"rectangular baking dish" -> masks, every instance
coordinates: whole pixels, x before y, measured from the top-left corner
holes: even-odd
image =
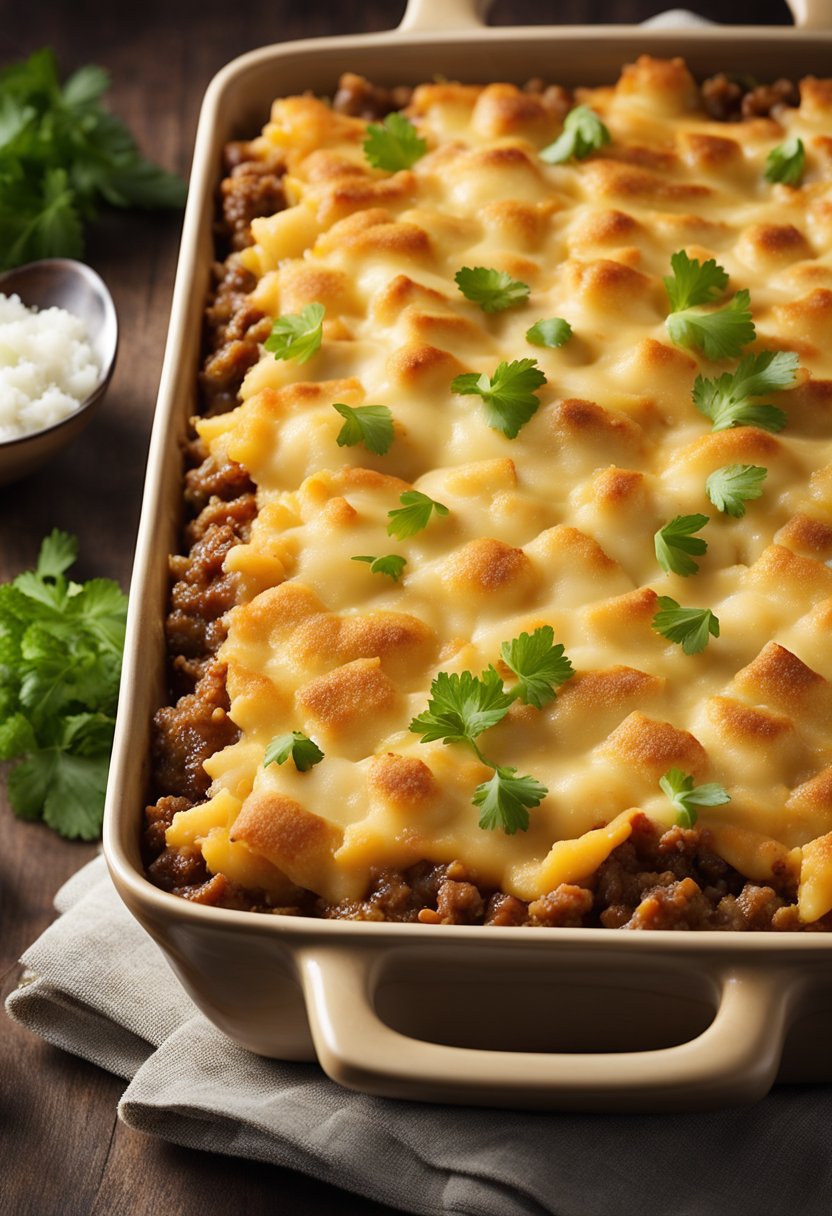
[[[124,902],[161,948],[191,998],[231,1039],[259,1054],[290,1060],[317,1060],[333,1079],[355,1089],[396,1098],[533,1108],[603,1110],[690,1110],[756,1100],[777,1080],[832,1080],[832,1048],[826,1028],[832,1007],[832,940],[829,935],[670,932],[626,933],[601,929],[521,929],[326,921],[200,907],[156,889],[143,875],[138,844],[147,783],[151,715],[163,701],[164,635],[168,553],[176,550],[181,510],[181,439],[195,407],[202,316],[213,256],[214,201],[223,143],[258,132],[274,97],[310,90],[330,95],[342,70],[353,70],[380,84],[413,83],[440,75],[465,81],[522,80],[537,75],[566,84],[613,82],[621,66],[643,52],[665,57],[682,54],[698,78],[721,70],[752,72],[762,79],[828,72],[832,51],[832,6],[825,0],[791,0],[798,28],[700,27],[681,30],[607,26],[491,29],[479,24],[477,0],[410,0],[402,25],[392,32],[268,46],[233,61],[211,82],[202,107],[138,538],[118,723],[108,793],[103,845],[113,878]]]

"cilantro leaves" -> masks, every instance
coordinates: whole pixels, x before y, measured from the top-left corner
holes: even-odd
[[[572,336],[573,331],[570,324],[562,318],[555,317],[548,319],[541,319],[529,328],[526,333],[526,339],[530,344],[551,348],[558,348],[566,343]]]
[[[396,553],[383,556],[353,556],[351,560],[368,564],[372,574],[380,573],[389,576],[395,583],[400,579],[408,560]]]
[[[795,382],[799,359],[797,353],[764,351],[757,354],[750,354],[743,358],[733,373],[724,373],[716,379],[710,380],[698,376],[694,384],[693,400],[697,409],[712,421],[715,432],[741,425],[749,425],[775,432],[779,431],[786,425],[786,416],[782,410],[769,404],[753,404],[751,398],[790,388]]]
[[[742,518],[746,512],[745,502],[761,498],[763,491],[763,483],[767,475],[767,469],[763,467],[739,464],[724,466],[714,471],[706,480],[706,492],[710,500],[718,510],[735,518]]]
[[[455,274],[455,282],[465,298],[478,304],[483,312],[490,313],[501,311],[526,301],[529,295],[530,289],[528,285],[518,280],[514,280],[507,272],[479,266],[477,267],[463,267]]]
[[[423,743],[438,741],[467,744],[481,762],[493,770],[493,777],[477,787],[471,801],[482,810],[478,826],[489,831],[500,827],[508,835],[529,827],[528,809],[539,804],[549,791],[532,776],[517,777],[515,768],[501,766],[484,756],[476,742],[480,735],[503,720],[515,699],[539,708],[555,699],[557,687],[573,676],[573,668],[561,645],[554,646],[554,635],[551,626],[541,626],[531,634],[525,633],[501,646],[501,657],[519,681],[507,691],[502,678],[492,665],[477,677],[467,670],[460,673],[439,672],[432,683],[427,709],[411,721],[409,730],[420,735]]]
[[[483,400],[488,425],[513,439],[539,408],[540,403],[536,395],[536,390],[546,383],[546,376],[537,366],[536,360],[527,358],[510,362],[501,362],[491,378],[487,374],[467,373],[455,377],[451,383],[451,391],[461,395],[479,395]]]
[[[700,348],[707,358],[715,360],[727,357],[738,357],[741,353],[742,347],[754,340],[756,333],[750,310],[750,292],[743,288],[722,308],[709,314],[689,309],[673,312],[666,318],[665,325],[671,340],[678,345],[690,348]]]
[[[119,681],[127,601],[115,582],[97,578],[80,585],[65,578],[65,572],[75,561],[78,546],[72,537],[55,529],[42,543],[37,568],[0,587],[0,761],[20,761],[8,774],[8,791],[13,810],[24,819],[42,818],[65,837],[95,839],[100,832]]]
[[[662,569],[667,573],[671,572],[684,576],[696,573],[699,567],[690,555],[703,555],[707,550],[707,541],[693,534],[704,528],[709,521],[708,516],[699,514],[676,517],[657,531],[654,537],[656,558]]]
[[[773,149],[767,157],[764,175],[767,181],[774,183],[779,182],[792,186],[799,185],[805,169],[805,150],[803,142],[799,137],[788,139]]]
[[[711,807],[723,805],[731,801],[731,797],[723,785],[716,783],[708,783],[694,787],[694,777],[676,768],[672,768],[659,779],[660,788],[670,801],[677,814],[676,823],[683,828],[693,827],[698,817],[695,807]]]
[[[401,507],[388,511],[388,522],[387,533],[399,540],[405,539],[426,528],[434,511],[437,516],[446,516],[450,513],[447,507],[417,490],[404,491],[400,496]]]
[[[324,759],[324,753],[311,739],[301,732],[296,731],[284,733],[273,738],[266,748],[263,763],[264,767],[272,763],[282,765],[291,757],[297,772],[306,772]]]
[[[712,303],[719,297],[727,286],[729,277],[724,268],[718,265],[713,258],[701,263],[696,259],[691,259],[683,249],[671,254],[672,276],[663,279],[672,312],[683,311],[693,306]]]
[[[681,645],[685,654],[691,655],[702,652],[706,648],[710,636],[719,637],[720,628],[718,619],[710,609],[690,608],[682,608],[673,598],[666,596],[659,596],[657,601],[659,608],[652,621],[652,628],[668,640]]]
[[[325,310],[322,304],[315,302],[304,307],[299,314],[287,314],[274,319],[270,335],[264,343],[265,349],[274,354],[275,360],[294,359],[301,364],[306,362],[319,350],[322,339],[322,326]]]
[[[427,142],[419,136],[414,125],[401,113],[393,112],[385,117],[382,124],[368,124],[363,148],[366,159],[374,167],[389,171],[397,171],[411,168],[427,151]]]
[[[583,159],[611,142],[610,132],[595,112],[585,105],[579,105],[571,110],[564,119],[562,135],[540,152],[540,158],[547,164],[559,164],[574,158],[578,160]]]
[[[180,208],[187,192],[183,181],[143,159],[127,127],[104,107],[100,101],[110,82],[105,70],[92,66],[82,67],[61,88],[55,57],[50,49],[43,49],[0,72],[0,270],[43,257],[62,256],[79,257],[83,252],[83,221],[94,219],[101,205]]]
[[[334,403],[333,408],[346,420],[336,439],[338,446],[352,446],[361,443],[370,451],[378,455],[385,455],[391,446],[394,438],[394,426],[391,412],[386,405],[370,405],[354,407],[341,403]]]

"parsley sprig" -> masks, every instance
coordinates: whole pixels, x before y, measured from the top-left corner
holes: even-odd
[[[366,159],[374,167],[393,172],[411,168],[427,151],[427,142],[419,136],[415,127],[402,113],[392,112],[386,116],[381,124],[369,124],[363,146]]]
[[[306,362],[319,350],[322,339],[322,326],[325,310],[322,304],[315,302],[304,307],[299,314],[288,314],[280,316],[273,321],[271,333],[264,343],[265,349],[273,354],[276,360],[294,359],[301,364]]]
[[[465,298],[478,304],[484,313],[494,313],[525,302],[529,295],[530,287],[521,281],[513,279],[507,272],[480,266],[475,267],[462,267],[455,275],[455,282]]]
[[[774,432],[782,430],[787,421],[785,413],[779,408],[769,404],[756,404],[750,399],[793,387],[800,359],[796,353],[764,351],[745,356],[733,373],[726,372],[716,379],[708,379],[698,376],[694,384],[693,400],[697,409],[713,422],[712,431],[716,432],[738,426],[747,425]]]
[[[423,743],[437,741],[467,745],[482,763],[493,770],[493,776],[475,789],[472,802],[482,810],[478,825],[487,831],[500,827],[508,835],[529,828],[529,808],[537,806],[548,793],[547,788],[531,776],[518,777],[516,768],[500,765],[484,756],[476,741],[480,735],[503,720],[515,699],[539,708],[555,699],[557,688],[574,674],[562,645],[555,645],[552,626],[541,626],[531,634],[525,633],[501,646],[501,657],[517,678],[517,684],[507,691],[500,673],[491,665],[478,678],[468,671],[460,673],[439,672],[432,682],[427,710],[412,720],[409,729],[420,736]]]
[[[670,596],[658,596],[658,610],[653,619],[652,624],[653,629],[668,640],[681,645],[685,654],[690,655],[702,652],[706,648],[710,636],[719,637],[720,627],[718,619],[710,609],[702,608],[683,608]]]
[[[768,154],[764,174],[766,180],[773,183],[780,182],[788,185],[795,186],[799,184],[803,175],[805,167],[805,150],[803,142],[799,137],[788,139],[776,147]]]
[[[540,158],[547,164],[559,164],[573,159],[580,160],[610,143],[611,137],[609,130],[595,112],[585,105],[579,105],[571,110],[564,119],[562,135],[540,152]]]
[[[324,753],[310,738],[301,732],[295,731],[279,735],[272,739],[266,748],[263,762],[264,768],[273,762],[281,766],[291,757],[297,772],[306,772],[324,759]]]
[[[658,563],[666,573],[672,572],[684,577],[698,572],[699,566],[690,555],[703,555],[707,550],[707,542],[702,538],[692,535],[708,525],[709,517],[701,513],[676,517],[657,531],[654,536],[655,552]]]
[[[714,360],[729,357],[739,357],[743,347],[754,340],[756,333],[750,310],[750,294],[747,288],[739,291],[723,308],[709,313],[700,312],[689,308],[682,311],[673,312],[666,318],[665,325],[671,339],[675,344],[690,348],[700,348],[707,358]]]
[[[479,395],[484,402],[487,424],[513,440],[539,407],[540,402],[535,392],[546,383],[546,376],[538,367],[535,359],[526,358],[509,362],[501,361],[491,378],[487,374],[465,373],[455,377],[451,384],[451,391],[460,395]]]
[[[42,543],[36,568],[0,587],[0,761],[20,761],[8,774],[9,799],[18,817],[42,820],[68,838],[95,839],[100,833],[121,663],[127,600],[115,581],[94,578],[82,584],[67,579],[66,572],[77,559],[76,539],[56,529]]]
[[[729,278],[727,273],[713,258],[700,263],[698,259],[690,258],[684,250],[678,250],[671,255],[672,276],[663,279],[672,312],[683,311],[695,306],[715,302],[726,288]]]
[[[570,324],[562,318],[554,317],[552,318],[539,320],[526,331],[526,340],[531,344],[554,349],[563,346],[572,336],[573,331]]]
[[[393,443],[395,433],[392,414],[388,407],[383,405],[369,405],[354,407],[341,403],[333,403],[333,407],[345,420],[336,438],[337,446],[354,446],[361,443],[370,451],[378,455],[385,455]]]
[[[401,577],[407,562],[405,558],[396,554],[391,554],[382,556],[365,555],[352,557],[351,560],[368,564],[370,568],[370,572],[374,574],[383,574],[397,582]]]
[[[683,828],[693,827],[699,817],[695,807],[713,807],[723,805],[731,801],[731,797],[723,785],[716,783],[710,783],[694,786],[694,777],[676,768],[672,768],[659,779],[660,787],[671,803],[676,813],[676,823]]]
[[[402,493],[399,500],[402,506],[389,511],[387,531],[389,535],[399,540],[405,539],[426,528],[433,513],[440,517],[449,516],[449,508],[418,490],[410,490]]]
[[[763,491],[763,483],[767,475],[767,468],[759,466],[735,464],[721,467],[710,474],[706,481],[706,492],[710,500],[719,511],[736,518],[742,518],[746,512],[745,502],[761,498]]]

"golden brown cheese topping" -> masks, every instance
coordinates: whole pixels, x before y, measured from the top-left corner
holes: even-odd
[[[698,808],[720,854],[747,877],[761,880],[784,867],[799,876],[800,917],[811,922],[832,909],[832,184],[828,149],[832,95],[817,82],[803,82],[801,106],[729,126],[708,120],[685,65],[642,58],[612,87],[577,91],[608,128],[612,140],[584,159],[549,165],[538,155],[562,130],[540,100],[509,86],[421,85],[406,112],[428,149],[408,170],[373,169],[363,153],[367,125],[307,96],[277,100],[260,142],[285,154],[289,208],[252,224],[255,243],[240,256],[258,280],[251,302],[273,318],[324,305],[323,342],[310,360],[277,359],[266,349],[244,379],[239,409],[198,425],[213,454],[242,463],[257,485],[258,514],[249,540],[225,559],[241,587],[222,652],[238,741],[209,759],[210,800],[174,818],[168,844],[200,843],[210,870],[279,894],[286,877],[334,902],[362,896],[375,869],[458,859],[483,882],[527,901],[588,876],[629,834],[634,807],[670,826],[676,813],[658,782],[671,769],[725,787],[731,802]],[[492,774],[465,745],[422,741],[408,726],[426,707],[436,673],[480,673],[500,660],[501,643],[550,625],[576,671],[541,710],[517,701],[481,743],[489,755],[542,783],[548,791],[524,831],[483,830],[471,793]],[[741,353],[795,351],[800,365],[792,388],[760,397],[787,415],[779,434],[747,424],[717,431],[693,402],[694,381],[736,372],[739,357],[713,359],[670,341],[664,280],[679,249],[701,262],[713,258],[730,276],[719,306],[747,288],[757,336]],[[453,378],[532,358],[547,379],[536,392],[539,406],[514,439],[490,425],[481,397],[451,391]],[[676,516],[707,515],[697,573],[683,577],[658,565],[653,535]],[[689,654],[654,628],[660,597],[713,612],[720,626],[703,651]],[[454,277],[462,267],[492,267],[529,286],[528,298],[491,314],[461,294]],[[734,464],[767,469],[761,495],[737,518],[716,510],[705,491],[708,476]],[[385,454],[336,442],[344,421],[335,404],[388,406],[395,435]],[[412,488],[448,508],[411,537],[391,538],[389,513]],[[263,761],[270,741],[293,730],[314,739],[325,758],[307,771]],[[806,149],[802,185],[772,184],[764,175],[771,149],[798,136]],[[566,318],[574,335],[558,349],[530,344],[525,334],[537,320]],[[407,561],[397,581],[352,557],[396,553]]]

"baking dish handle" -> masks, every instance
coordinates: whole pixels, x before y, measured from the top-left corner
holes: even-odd
[[[832,0],[786,0],[794,18],[795,26],[802,29],[832,29]]]
[[[379,1096],[477,1105],[566,1110],[655,1111],[706,1109],[755,1101],[765,1095],[775,1078],[800,982],[796,971],[734,966],[714,977],[721,996],[714,1020],[701,1035],[685,1043],[657,1050],[610,1053],[538,1053],[475,1049],[444,1045],[409,1037],[385,1025],[374,1009],[374,994],[384,953],[352,950],[348,954],[322,947],[303,951],[299,963],[310,1026],[319,1062],[331,1078],[346,1087]]]
[[[454,29],[479,28],[485,23],[485,19],[492,0],[407,0],[406,10],[398,28],[402,33],[442,31]]]

